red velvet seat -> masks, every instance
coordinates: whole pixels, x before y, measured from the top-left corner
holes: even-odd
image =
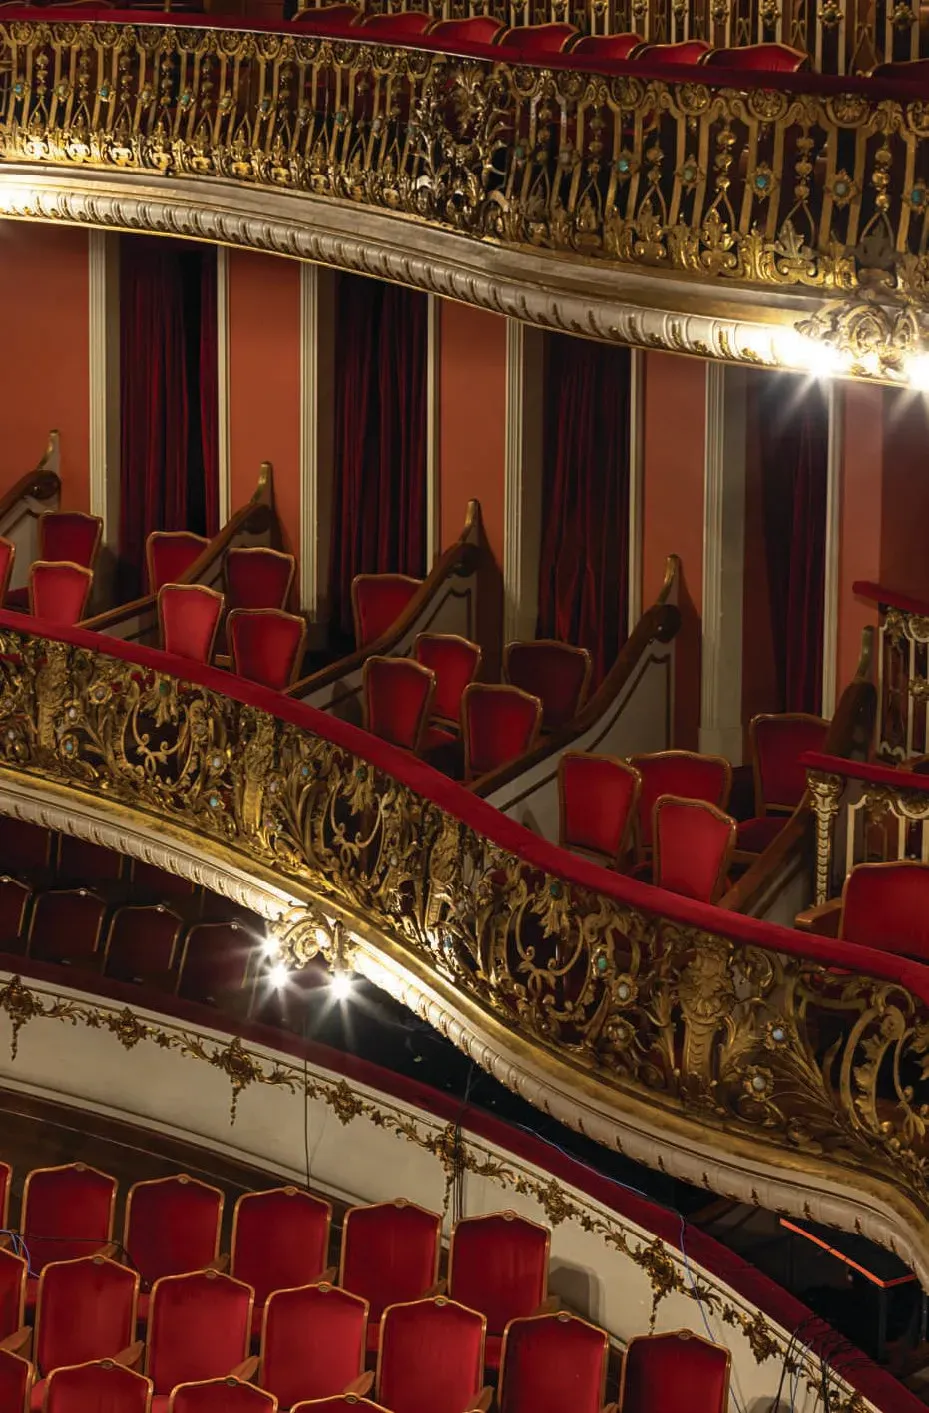
[[[33,1346],[33,1354],[39,1378],[33,1389],[32,1404],[34,1409],[41,1410],[46,1390],[45,1380],[57,1368],[114,1358],[131,1345],[135,1337],[139,1276],[124,1266],[98,1255],[50,1263],[43,1269],[39,1283]]]
[[[811,68],[809,55],[780,43],[766,42],[761,43],[708,50],[699,61],[702,66],[710,68],[723,68],[744,70],[748,72],[797,72]]]
[[[806,772],[801,762],[804,753],[823,750],[829,728],[827,720],[805,713],[786,713],[774,715],[764,714],[755,716],[749,726],[754,771],[755,817],[739,823],[737,841],[738,852],[747,855],[760,854],[783,828],[787,818],[799,804],[807,788]]]
[[[644,43],[642,36],[632,32],[597,35],[581,35],[576,42],[568,46],[568,50],[571,54],[599,61],[604,60],[624,61],[629,59],[635,49]]]
[[[0,1247],[0,1342],[22,1328],[24,1322],[28,1268],[25,1258],[5,1248]],[[7,1221],[4,1217],[4,1228]]]
[[[441,1295],[430,1299],[391,1305],[384,1313],[377,1376],[377,1400],[394,1413],[468,1413],[481,1397],[483,1381],[485,1318],[480,1314]]]
[[[293,555],[262,546],[233,548],[227,552],[224,564],[227,606],[231,609],[284,609],[289,597],[295,574],[295,561]]]
[[[60,562],[65,560],[93,571],[102,538],[103,524],[101,517],[84,513],[55,511],[43,514],[39,519],[39,560]]]
[[[276,1398],[253,1385],[230,1376],[222,1379],[215,1379],[178,1385],[173,1392],[169,1406],[169,1413],[275,1413],[279,1406]]]
[[[149,534],[146,544],[146,553],[149,593],[156,595],[164,585],[179,582],[209,545],[208,538],[187,531],[154,531]]]
[[[658,887],[704,902],[715,902],[725,890],[736,837],[736,822],[709,802],[664,795],[656,802],[653,817],[654,852],[653,881]]]
[[[495,684],[472,683],[465,690],[462,701],[462,737],[464,746],[465,780],[472,781],[528,753],[537,745],[542,719],[542,706],[539,699],[515,687]]]
[[[150,1413],[152,1382],[140,1374],[112,1360],[104,1360],[56,1370],[48,1380],[44,1413],[117,1413]]]
[[[234,672],[240,676],[275,690],[285,691],[296,678],[303,660],[306,637],[306,621],[301,617],[281,610],[256,608],[252,609],[234,609],[227,617],[227,634]]]
[[[562,53],[569,41],[579,33],[575,26],[564,22],[553,22],[533,25],[522,25],[511,27],[498,36],[495,42],[502,50],[513,51],[514,57],[530,62],[554,53]]]
[[[358,1413],[389,1413],[382,1406],[364,1397],[353,1394],[345,1394],[322,1399],[302,1401],[292,1409],[292,1413],[351,1413],[353,1409]]]
[[[91,879],[95,886],[104,883],[115,883],[121,878],[124,857],[115,851],[68,834],[61,834],[59,845],[57,871],[60,880],[82,885]]]
[[[566,1413],[601,1413],[604,1398],[609,1342],[605,1332],[577,1317],[563,1312],[513,1320],[508,1326],[504,1338],[497,1401],[499,1413]],[[657,1405],[652,1413],[664,1413],[664,1409]]]
[[[461,1219],[455,1226],[449,1247],[448,1288],[450,1297],[463,1305],[480,1312],[486,1318],[485,1366],[494,1369],[499,1367],[503,1335],[509,1320],[535,1314],[547,1296],[550,1232],[547,1228],[509,1211]]]
[[[435,683],[431,718],[422,747],[427,750],[455,739],[460,729],[462,697],[465,689],[477,676],[481,660],[481,650],[478,645],[456,634],[420,633],[415,640],[413,654],[417,662],[434,673]]]
[[[838,935],[840,939],[911,957],[923,961],[929,960],[929,864],[906,860],[883,863],[864,863],[853,868],[844,883]]]
[[[694,39],[665,43],[646,43],[632,52],[629,57],[637,61],[643,60],[655,65],[689,66],[698,64],[702,58],[712,47],[707,40]]]
[[[257,941],[244,926],[234,920],[227,922],[197,923],[188,934],[181,959],[178,994],[188,1000],[217,1005],[226,1003],[242,1008],[247,999],[243,993],[250,967],[256,953]]]
[[[28,582],[28,610],[31,615],[57,626],[68,627],[79,623],[86,615],[86,609],[93,581],[93,571],[76,563],[38,560],[30,566]]]
[[[870,72],[869,77],[916,82],[923,86],[929,74],[929,59],[918,59],[916,60],[887,62],[876,65]]]
[[[0,535],[0,605],[5,604],[15,559],[15,545],[7,538]]]
[[[586,649],[553,640],[540,640],[508,643],[504,652],[504,677],[510,684],[540,699],[543,711],[542,724],[544,730],[553,731],[567,725],[576,717],[586,698],[591,672],[591,658]]]
[[[490,15],[480,14],[461,18],[436,20],[427,31],[428,37],[442,43],[443,47],[453,50],[456,42],[489,44],[494,42],[499,34],[505,27],[502,21]]]
[[[422,581],[403,574],[358,574],[352,581],[352,602],[356,648],[360,649],[374,644],[388,631],[403,613],[422,586]]]
[[[253,1294],[249,1286],[215,1270],[199,1270],[188,1274],[163,1276],[154,1285],[149,1312],[146,1371],[154,1386],[152,1413],[167,1413],[171,1393],[179,1384],[220,1378],[248,1376],[255,1365],[247,1358],[250,1338]]]
[[[217,1260],[224,1201],[223,1192],[184,1174],[166,1178],[147,1180],[135,1184],[127,1195],[123,1242],[129,1260],[141,1277],[140,1313],[144,1315],[147,1308],[146,1294],[160,1277],[204,1269]]]
[[[21,1225],[21,1234],[29,1255],[30,1271],[39,1276],[47,1264],[91,1255],[111,1241],[117,1189],[116,1179],[82,1163],[72,1163],[63,1166],[35,1169],[27,1175],[23,1191]]]
[[[364,726],[366,730],[398,747],[418,754],[421,749],[432,707],[436,684],[435,674],[410,658],[370,656],[363,664]]]
[[[307,8],[292,16],[292,23],[300,25],[314,34],[325,35],[341,35],[351,26],[357,24],[363,13],[357,6],[350,4],[331,4],[317,8]]]
[[[399,11],[394,13],[373,14],[363,19],[360,25],[364,38],[373,33],[387,42],[401,42],[424,35],[433,18],[429,13],[421,11]]]
[[[30,929],[28,951],[32,959],[97,970],[102,960],[101,941],[106,905],[101,897],[84,888],[66,890],[52,890],[39,894],[34,905]]]
[[[416,1300],[426,1295],[437,1281],[440,1250],[441,1217],[400,1198],[394,1201],[350,1208],[345,1215],[342,1236],[339,1285],[369,1302],[367,1346],[370,1350],[378,1349],[381,1319],[387,1306],[395,1303]]]
[[[633,1337],[628,1343],[623,1364],[620,1405],[623,1413],[653,1413],[657,1409],[667,1413],[725,1413],[729,1406],[730,1351],[685,1330],[663,1334]]]
[[[631,830],[636,818],[642,783],[639,771],[620,758],[565,751],[558,760],[558,778],[560,821],[559,843],[563,848],[584,853],[609,866],[618,865],[628,848]]]
[[[33,1375],[31,1362],[0,1348],[0,1407],[7,1413],[25,1413],[29,1406]],[[73,1410],[59,1409],[57,1413],[72,1413]],[[73,1413],[79,1413],[76,1408]]]
[[[0,816],[0,867],[13,874],[46,872],[50,865],[52,845],[52,834],[47,828],[7,816]]]
[[[652,828],[655,802],[663,795],[672,795],[685,799],[704,800],[724,810],[728,803],[732,776],[731,767],[725,758],[679,750],[670,750],[654,753],[630,756],[629,763],[639,771],[642,783],[639,800],[638,827],[640,852],[648,854],[652,846]]]
[[[208,664],[212,659],[224,602],[222,594],[204,585],[185,585],[169,584],[162,587],[158,594],[158,609],[161,643],[163,651]]]
[[[280,1407],[287,1410],[300,1400],[329,1397],[349,1389],[361,1377],[365,1362],[368,1304],[362,1298],[325,1282],[272,1293],[266,1304],[263,1324],[259,1384],[278,1398]]]
[[[116,910],[111,920],[104,948],[104,971],[106,975],[125,981],[165,984],[175,967],[184,921],[180,916],[162,904],[151,906],[127,905]]]
[[[33,892],[29,885],[19,880],[6,876],[0,876],[0,951],[18,955],[25,952],[27,944],[27,922],[29,909],[33,898]]]
[[[307,1285],[319,1278],[326,1266],[331,1218],[331,1204],[291,1186],[285,1186],[261,1192],[244,1193],[236,1202],[233,1219],[230,1272],[255,1290],[255,1319],[259,1328],[265,1304],[271,1292]]]

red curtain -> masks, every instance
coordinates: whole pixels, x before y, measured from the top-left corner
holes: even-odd
[[[628,590],[629,422],[630,350],[554,333],[548,339],[545,384],[546,423],[543,483],[543,510],[537,634],[588,648],[593,660],[593,686],[599,683],[612,664],[626,637]]]
[[[351,582],[360,572],[400,572],[421,577],[425,570],[427,296],[360,276],[339,276],[335,365],[335,467],[329,591],[333,628],[346,634],[352,631]]]
[[[824,389],[790,374],[765,374],[759,404],[765,542],[768,567],[771,628],[779,694],[774,710],[820,712],[821,706],[823,647],[826,510],[828,452],[828,406]]]
[[[202,252],[199,262],[200,288],[200,303],[198,365],[200,393],[200,439],[202,468],[204,533],[211,538],[219,531],[219,507],[218,410],[219,396],[217,286],[217,252],[208,248]]]

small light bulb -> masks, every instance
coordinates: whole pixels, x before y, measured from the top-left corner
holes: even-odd
[[[281,989],[286,986],[289,980],[290,973],[288,968],[284,962],[278,962],[271,967],[268,975],[272,986],[276,989]]]
[[[331,993],[336,1000],[345,1000],[349,998],[352,992],[352,978],[350,973],[341,970],[333,973],[330,985]]]
[[[266,958],[271,959],[279,955],[280,945],[278,939],[267,933],[261,941],[261,950]]]

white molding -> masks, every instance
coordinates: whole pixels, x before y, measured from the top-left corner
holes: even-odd
[[[824,553],[824,578],[821,715],[831,719],[836,706],[838,657],[839,576],[841,532],[841,476],[843,452],[844,396],[842,389],[831,379],[826,392],[828,417],[826,519]]]
[[[103,544],[110,545],[118,537],[120,492],[120,340],[119,313],[119,236],[101,230],[90,230],[88,240],[89,358],[89,510],[103,520]]]
[[[643,350],[630,349],[630,367],[628,433],[629,485],[627,545],[628,584],[627,591],[627,634],[633,633],[642,612],[642,545],[644,492],[644,405],[645,363]]]
[[[231,434],[230,421],[231,407],[230,384],[230,337],[229,308],[230,294],[229,249],[221,245],[217,251],[216,274],[218,422],[218,515],[220,529],[227,523],[231,514]]]
[[[540,332],[518,320],[507,319],[506,342],[506,427],[504,493],[504,642],[534,638],[538,612],[538,580],[541,533],[542,430],[541,415],[544,349]]]
[[[439,297],[429,292],[427,299],[426,400],[426,432],[425,559],[426,573],[430,572],[441,549],[441,533],[440,522],[441,506],[439,442],[440,422],[440,327],[441,311]]]
[[[316,264],[303,263],[300,269],[299,317],[300,369],[299,470],[300,506],[299,542],[301,607],[312,624],[324,625],[328,615],[327,602],[333,437],[334,286],[332,273]]]

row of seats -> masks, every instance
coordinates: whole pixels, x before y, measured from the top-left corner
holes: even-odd
[[[364,1374],[366,1358],[377,1355],[377,1397],[394,1413],[461,1413],[488,1405],[485,1372],[500,1373],[499,1408],[600,1413],[609,1345],[605,1332],[561,1311],[547,1294],[550,1231],[509,1211],[460,1220],[451,1234],[447,1279],[440,1281],[441,1216],[402,1200],[349,1208],[343,1223],[337,1288],[326,1268],[332,1215],[329,1203],[291,1186],[241,1195],[235,1206],[230,1256],[219,1256],[224,1194],[184,1174],[136,1183],[127,1195],[122,1248],[111,1244],[116,1180],[81,1163],[30,1172],[25,1181],[17,1249],[0,1249],[0,1350],[30,1357],[37,1377],[30,1406],[40,1409],[56,1370],[96,1359],[138,1365],[143,1354],[135,1336],[146,1337],[145,1368],[154,1386],[154,1409],[167,1408],[173,1389],[190,1380],[252,1379],[274,1399],[253,1406],[291,1408],[306,1399],[369,1391],[373,1376]],[[683,1413],[684,1404],[664,1402],[673,1385],[673,1363],[689,1351],[696,1381],[688,1392],[704,1413],[725,1413],[728,1351],[699,1340],[691,1345],[675,1335],[667,1346],[631,1341],[634,1393],[624,1408],[643,1413]],[[243,1394],[225,1394],[231,1401],[190,1401],[190,1411],[252,1407]],[[11,1169],[0,1163],[0,1212],[7,1213]],[[32,1329],[23,1322],[25,1311],[34,1311]]]

